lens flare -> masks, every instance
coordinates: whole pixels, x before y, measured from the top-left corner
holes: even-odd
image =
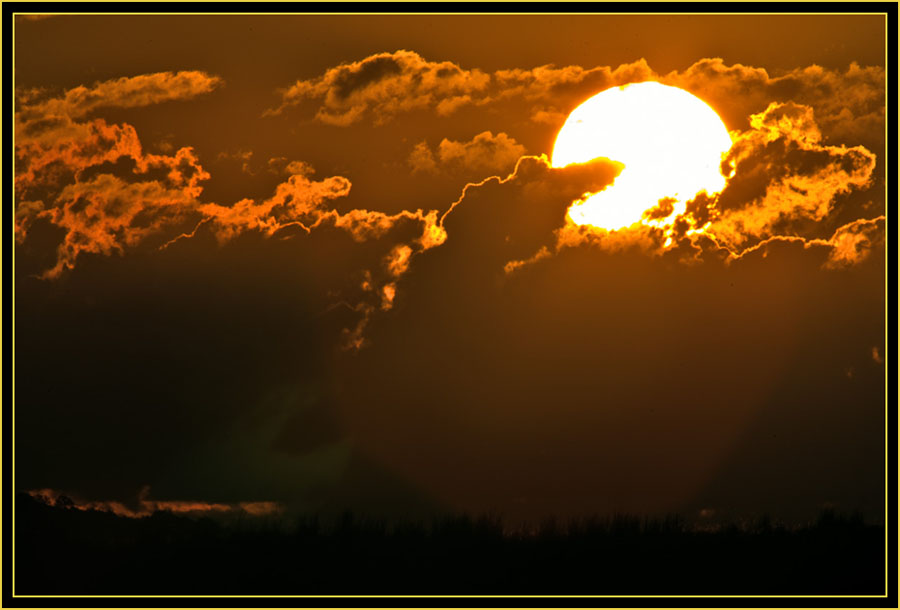
[[[730,149],[732,141],[727,129],[715,111],[698,98],[684,90],[654,82],[643,82],[608,89],[587,100],[571,113],[557,136],[552,156],[552,166],[557,167],[586,162],[602,157],[622,163],[625,167],[611,186],[598,193],[588,193],[569,208],[569,218],[578,225],[586,224],[612,231],[638,224],[664,227],[685,211],[686,203],[702,190],[712,194],[723,190],[726,180],[720,170],[722,156]],[[647,211],[658,206],[663,199],[667,200],[657,213],[648,215]]]

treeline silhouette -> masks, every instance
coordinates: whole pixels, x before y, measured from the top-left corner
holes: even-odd
[[[378,521],[345,514],[335,519],[301,517],[288,525],[260,518],[227,523],[160,512],[141,518],[120,517],[111,513],[48,505],[26,494],[19,494],[16,507],[15,572],[16,594],[98,595],[208,594],[447,595],[651,595],[852,595],[884,593],[884,528],[865,523],[861,517],[824,512],[812,523],[789,528],[766,519],[708,529],[689,526],[677,517],[646,519],[625,515],[560,522],[549,519],[531,530],[506,531],[500,518],[459,516],[437,519],[428,523]]]

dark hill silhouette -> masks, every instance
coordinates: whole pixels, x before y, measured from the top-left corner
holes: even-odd
[[[714,595],[794,594],[847,595],[884,593],[884,530],[860,519],[824,512],[815,523],[789,528],[764,519],[741,525],[731,524],[706,532],[675,518],[653,520],[624,515],[564,522],[549,520],[530,531],[507,532],[499,518],[459,516],[426,522],[382,522],[346,514],[332,521],[307,516],[291,524],[249,519],[228,524],[159,512],[137,519],[45,504],[23,493],[17,497],[15,574],[17,594],[244,594],[253,595],[274,594],[649,594]]]

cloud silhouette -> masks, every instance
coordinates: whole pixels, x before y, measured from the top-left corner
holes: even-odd
[[[702,494],[717,506],[727,504],[722,483],[707,487],[750,421],[768,409],[789,412],[791,399],[818,406],[816,424],[795,433],[798,444],[833,443],[846,449],[845,431],[863,435],[864,421],[847,422],[843,414],[861,400],[867,414],[878,417],[878,388],[846,389],[842,361],[862,368],[881,329],[877,319],[859,320],[849,287],[880,278],[883,219],[865,220],[842,228],[830,239],[778,236],[748,247],[736,256],[701,234],[691,243],[702,252],[689,266],[676,246],[661,250],[662,235],[640,232],[641,239],[612,234],[558,246],[571,196],[608,184],[619,168],[606,162],[552,170],[541,158],[523,157],[513,175],[469,185],[443,218],[447,241],[415,258],[397,284],[397,294],[389,314],[372,317],[366,332],[368,344],[338,375],[347,384],[338,405],[349,432],[365,449],[414,482],[462,510],[479,511],[502,505],[507,516],[622,510],[666,511],[689,505]],[[799,479],[796,504],[812,511],[825,495],[863,498],[855,474],[816,480],[817,464],[800,460],[783,466]],[[756,507],[776,505],[782,478],[752,483],[759,496],[741,500]],[[804,349],[803,375],[783,377],[799,366],[792,354],[811,342],[830,346],[823,352]],[[855,336],[820,336],[827,329],[853,325]],[[878,507],[878,493],[865,495],[866,506]],[[847,289],[837,310],[830,295]],[[765,443],[763,432],[754,433],[753,442]]]

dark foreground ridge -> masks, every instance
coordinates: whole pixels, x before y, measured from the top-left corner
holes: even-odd
[[[101,595],[211,594],[450,595],[650,595],[876,595],[884,593],[884,529],[857,518],[824,512],[815,523],[789,529],[763,520],[747,525],[729,525],[708,531],[688,526],[677,518],[647,520],[626,516],[558,523],[546,522],[532,532],[505,533],[499,519],[459,517],[422,524],[392,524],[362,520],[349,514],[327,524],[314,518],[301,519],[287,528],[264,522],[225,524],[160,512],[138,519],[45,504],[23,493],[17,497],[15,565],[16,594]]]

